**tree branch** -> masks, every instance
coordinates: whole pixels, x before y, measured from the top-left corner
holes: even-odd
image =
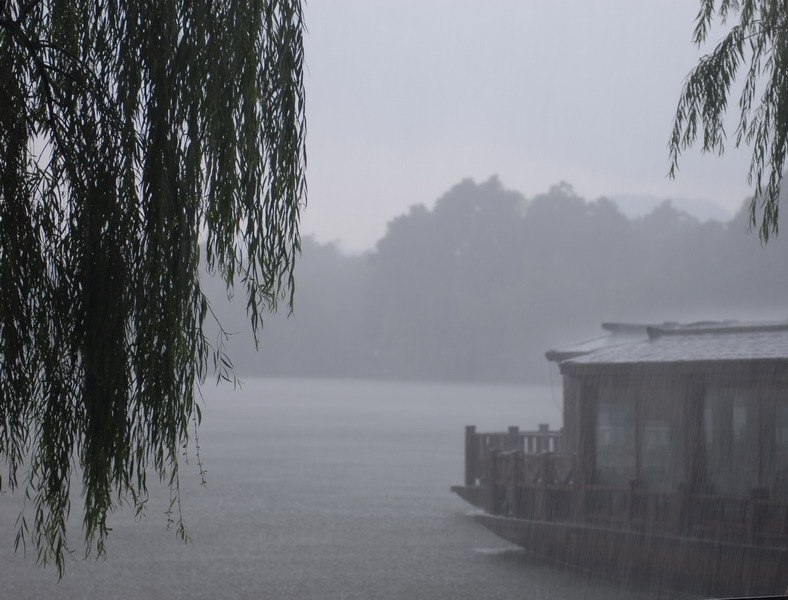
[[[40,4],[41,0],[31,0],[23,6],[19,12],[15,21],[17,24],[21,23],[34,8],[38,4]]]

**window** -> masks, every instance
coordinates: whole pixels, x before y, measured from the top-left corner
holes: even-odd
[[[597,467],[599,478],[599,483],[606,485],[626,485],[631,480],[635,478],[636,459],[635,454],[635,406],[631,403],[602,401],[600,397],[597,419]]]
[[[715,492],[740,496],[746,496],[752,488],[759,487],[759,455],[760,449],[759,420],[759,403],[757,390],[722,386],[708,388],[704,400],[704,431],[708,480]]]

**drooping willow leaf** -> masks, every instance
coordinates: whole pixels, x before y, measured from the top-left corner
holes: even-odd
[[[675,176],[681,151],[693,145],[700,138],[702,151],[722,153],[726,139],[724,121],[732,89],[742,66],[743,78],[738,103],[739,117],[734,139],[735,146],[745,144],[753,147],[747,182],[755,187],[750,206],[750,225],[758,229],[762,242],[767,242],[770,236],[778,233],[779,201],[788,143],[788,8],[784,2],[773,0],[700,0],[701,7],[696,23],[694,41],[699,46],[705,42],[716,20],[722,25],[733,24],[711,53],[702,57],[686,79],[676,112],[669,148],[671,160],[670,176]]]
[[[145,503],[149,473],[168,482],[177,501],[178,457],[199,414],[194,393],[213,363],[223,372],[226,360],[203,331],[211,310],[200,288],[200,263],[245,290],[250,321],[256,333],[263,312],[290,298],[294,258],[299,247],[298,216],[305,198],[305,134],[301,3],[297,0],[0,0],[0,457],[5,460],[2,488],[22,488],[29,499],[18,542],[31,538],[42,564],[54,561],[63,572],[72,481],[81,481],[86,552],[103,553],[109,514],[126,498],[140,509]]]

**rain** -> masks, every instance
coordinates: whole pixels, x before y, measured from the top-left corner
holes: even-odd
[[[706,47],[691,43],[699,3],[684,0],[533,3],[516,0],[313,0],[304,7],[308,201],[302,212],[300,254],[295,265],[293,307],[264,314],[258,341],[250,328],[245,296],[203,267],[200,281],[213,316],[205,334],[228,358],[198,389],[201,418],[178,464],[180,503],[174,505],[166,481],[152,484],[143,511],[119,510],[111,514],[106,556],[86,559],[79,544],[82,513],[72,509],[65,575],[37,563],[34,549],[13,543],[32,507],[20,492],[0,495],[0,574],[4,598],[159,599],[183,598],[404,599],[657,600],[779,595],[788,586],[788,241],[780,233],[763,244],[750,217],[749,153],[730,144],[722,155],[687,148],[672,179],[668,142],[686,74],[723,34],[714,30]],[[172,532],[175,509],[185,525],[186,544]],[[73,506],[83,497],[74,485]]]

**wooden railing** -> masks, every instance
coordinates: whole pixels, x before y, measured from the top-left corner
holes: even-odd
[[[520,431],[518,427],[512,426],[505,432],[477,433],[475,426],[467,426],[465,436],[465,485],[475,485],[480,484],[485,462],[489,459],[489,452],[493,450],[506,451],[518,451],[529,454],[536,454],[546,452],[558,452],[562,451],[561,440],[562,431],[550,431],[548,425],[542,423],[537,431]]]
[[[740,542],[744,541],[752,544],[788,546],[788,502],[781,500],[771,500],[766,497],[763,490],[752,490],[749,497],[691,493],[681,489],[676,492],[659,491],[639,488],[635,481],[628,488],[590,485],[586,488],[583,517],[587,522],[644,531],[659,531],[704,539]]]
[[[487,471],[481,480],[487,481],[489,490],[487,495],[486,510],[492,514],[503,515],[518,518],[549,520],[569,519],[571,511],[571,501],[574,476],[574,461],[572,456],[568,454],[545,452],[538,454],[525,453],[521,451],[509,451],[491,450],[487,463]]]
[[[535,432],[522,432],[514,427],[502,433],[478,433],[470,425],[466,430],[466,485],[482,487],[485,510],[490,514],[517,518],[553,521],[579,522],[619,529],[696,537],[702,539],[743,542],[761,545],[788,546],[788,501],[769,499],[767,490],[754,490],[746,497],[693,493],[681,487],[675,491],[648,489],[635,480],[625,487],[584,484],[576,469],[576,456],[561,451],[561,432],[548,430],[545,425]]]

